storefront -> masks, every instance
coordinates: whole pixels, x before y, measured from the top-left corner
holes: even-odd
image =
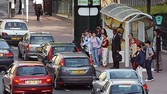
[[[125,67],[129,67],[130,58],[129,57],[129,52],[130,54],[129,47],[129,39],[128,37],[129,33],[133,33],[134,37],[142,42],[144,42],[146,40],[152,40],[153,38],[153,25],[152,16],[149,15],[140,11],[127,6],[122,4],[118,4],[114,3],[116,4],[111,4],[101,9],[101,11],[100,11],[103,15],[103,26],[107,31],[110,40],[111,38],[112,40],[113,33],[112,35],[112,30],[114,27],[118,27],[122,29],[122,31],[118,33],[120,33],[122,37],[121,41],[121,45],[122,51],[120,53],[122,54],[123,58],[122,62],[125,62]],[[109,57],[112,57],[111,50],[109,53]],[[109,62],[112,62],[112,58],[109,58]]]

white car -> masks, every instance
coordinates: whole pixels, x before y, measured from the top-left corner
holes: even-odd
[[[0,37],[6,40],[7,42],[12,43],[17,43],[21,40],[22,40],[23,35],[24,35],[28,32],[29,32],[28,26],[27,25],[24,21],[16,19],[0,19]]]

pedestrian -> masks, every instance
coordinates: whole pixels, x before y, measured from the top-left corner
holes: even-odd
[[[82,50],[82,52],[85,52],[84,45],[83,47],[85,35],[86,34],[82,33],[81,37],[80,41],[81,39],[80,46]]]
[[[154,30],[154,35],[153,42],[153,46],[155,57],[155,59],[153,61],[154,67],[154,71],[157,71],[157,63],[159,63],[159,71],[162,71],[162,66],[161,55],[162,41],[161,31],[159,29],[155,29],[157,30]]]
[[[109,41],[107,37],[109,37],[105,34],[101,35],[103,36],[102,45],[101,43],[102,53],[102,63],[104,67],[107,67],[107,63],[108,51],[108,47]]]
[[[93,35],[92,37],[92,32],[90,30],[89,34],[88,43],[88,48],[89,52],[88,50],[89,54],[89,57],[92,62],[92,47],[91,42]]]
[[[91,48],[93,61],[95,67],[99,66],[99,58],[98,53],[99,55],[99,49],[101,46],[101,41],[99,37],[97,37],[95,32],[93,32],[93,36],[91,40],[92,50]]]
[[[85,30],[84,35],[84,37],[82,45],[84,49],[87,56],[89,56],[89,50],[88,46],[89,42],[89,30]]]
[[[22,0],[19,0],[19,9],[17,14],[21,14],[22,6]]]
[[[101,28],[102,27],[98,26],[96,28],[96,36],[100,38],[101,38]]]
[[[130,53],[130,55],[132,67],[135,71],[136,67],[136,64],[135,60],[137,49],[137,43],[136,45],[135,39],[131,39]]]
[[[153,58],[152,60],[152,58],[154,54],[153,48],[152,48],[150,44],[152,43],[148,40],[145,42],[146,49],[146,53],[145,51],[146,57],[145,67],[147,72],[148,78],[144,81],[153,81],[154,80],[152,74],[151,67]]]
[[[138,39],[134,38],[133,33],[131,33],[128,35],[129,39],[129,45],[130,47],[132,43],[131,42],[132,39],[134,39],[137,45],[140,45],[140,41]]]
[[[37,18],[37,21],[40,21],[40,16],[42,15],[43,9],[43,0],[33,0],[33,5],[35,10],[35,14]]]
[[[119,68],[119,63],[120,57],[117,56],[121,55],[119,53],[120,50],[121,52],[121,40],[120,36],[119,36],[116,28],[114,28],[113,31],[112,46],[112,53],[113,63],[113,67],[111,68]]]
[[[143,68],[145,61],[145,57],[146,59],[145,54],[142,50],[142,46],[140,45],[138,45],[137,48],[137,52],[135,53],[136,57],[135,56],[136,68],[135,69],[138,75],[142,78],[143,78],[142,73]]]
[[[107,32],[105,28],[102,28],[101,31],[101,35],[102,35],[107,35]],[[102,37],[103,36],[101,36],[101,37]],[[103,39],[102,38],[102,40],[103,40]]]

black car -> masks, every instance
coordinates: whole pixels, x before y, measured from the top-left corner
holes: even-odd
[[[62,85],[83,85],[92,86],[92,82],[94,77],[96,76],[96,72],[92,62],[91,62],[89,58],[86,54],[79,52],[60,52],[62,53],[58,53],[52,58],[51,62],[47,63],[47,65],[46,66],[52,77],[54,82],[53,81],[55,90],[56,89],[60,89]]]
[[[6,41],[4,39],[0,39],[0,65],[1,67],[5,67],[6,68],[14,62],[14,55],[10,47]]]
[[[55,42],[49,42],[41,44],[39,48],[38,49],[39,54],[38,55],[38,60],[42,62],[44,63],[42,64],[46,64],[46,62],[49,62],[56,53],[63,52],[78,52],[79,51],[75,44],[73,43],[65,43],[61,42],[63,43]]]

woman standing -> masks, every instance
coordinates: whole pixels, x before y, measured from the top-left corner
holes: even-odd
[[[40,16],[42,15],[43,5],[43,0],[33,0],[34,10],[35,8],[35,14],[37,17],[37,21],[40,21]]]
[[[92,56],[94,64],[95,67],[99,66],[99,56],[98,56],[100,45],[101,47],[101,41],[99,37],[97,37],[95,32],[94,31],[93,36],[91,40],[92,47],[91,52],[92,50]]]
[[[137,51],[137,42],[136,44],[135,39],[131,39],[131,44],[130,48],[131,52],[130,55],[131,59],[132,67],[135,71],[136,68],[136,64],[135,60],[136,54],[135,54]]]
[[[102,46],[101,44],[102,50],[102,63],[104,67],[107,67],[107,62],[108,52],[108,48],[109,40],[107,38],[108,36],[104,34],[103,37]]]

